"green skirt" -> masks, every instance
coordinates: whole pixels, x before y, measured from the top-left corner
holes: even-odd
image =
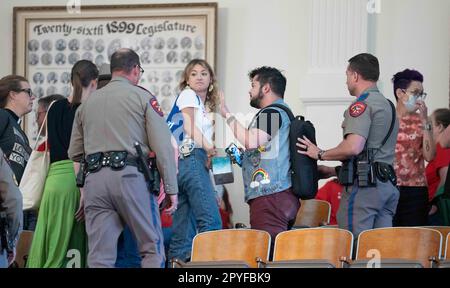
[[[47,178],[40,206],[37,223],[27,263],[27,267],[34,268],[59,268],[86,267],[87,249],[87,239],[84,222],[80,223],[75,220],[75,213],[79,206],[80,194],[79,190],[76,186],[75,176],[73,166],[73,162],[69,160],[63,160],[51,164]]]

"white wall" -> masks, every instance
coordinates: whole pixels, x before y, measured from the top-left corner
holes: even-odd
[[[320,145],[324,148],[334,147],[340,140],[341,134],[340,126],[343,111],[352,98],[346,94],[344,71],[344,66],[340,77],[335,71],[323,75],[322,80],[312,84],[309,69],[311,53],[310,49],[312,22],[312,0],[219,0],[217,62],[217,73],[231,110],[242,113],[255,112],[248,105],[249,82],[247,76],[248,71],[255,67],[265,65],[274,66],[284,71],[288,81],[286,93],[286,100],[296,113],[302,113],[314,120]],[[381,13],[371,17],[367,38],[368,50],[378,56],[381,64],[381,87],[387,96],[391,96],[390,79],[395,72],[408,67],[415,68],[423,72],[425,76],[425,87],[431,97],[427,100],[431,109],[448,106],[449,84],[449,0],[398,0],[392,1],[382,0]],[[0,76],[12,73],[12,6],[39,6],[43,1],[21,0],[0,2],[0,33],[6,40],[0,46]],[[234,222],[242,222],[248,224],[248,207],[243,201],[243,186],[239,169],[235,169],[235,183],[228,186],[234,211]],[[127,4],[172,3],[205,2],[209,1],[189,1],[183,0],[150,1],[128,0]],[[123,4],[124,0],[81,0],[82,5]],[[354,0],[325,0],[327,4],[332,5],[338,9],[342,3]],[[303,99],[316,97],[319,101],[306,109]],[[336,97],[341,100],[326,105],[320,104],[322,98]],[[44,5],[65,5],[66,0],[46,0]]]
[[[391,80],[392,76],[397,72],[407,68],[415,68],[424,75],[424,87],[428,95],[427,102],[430,113],[437,108],[448,107],[449,91],[449,73],[450,13],[450,0],[435,0],[431,1],[417,0],[401,0],[389,1],[383,0],[380,14],[376,16],[375,47],[375,52],[379,58],[381,65],[381,72],[380,85],[386,95],[394,99]]]

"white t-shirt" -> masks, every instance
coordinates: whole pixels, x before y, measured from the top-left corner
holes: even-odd
[[[188,88],[183,90],[180,94],[176,103],[180,111],[185,108],[191,107],[195,109],[195,126],[201,131],[203,135],[209,143],[212,143],[213,125],[210,119],[208,118],[206,109],[199,96],[197,96],[195,92],[191,89]]]

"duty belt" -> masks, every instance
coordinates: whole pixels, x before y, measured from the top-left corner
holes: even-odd
[[[135,157],[129,157],[127,151],[111,151],[109,152],[99,152],[91,154],[86,157],[87,172],[92,173],[98,172],[102,167],[109,167],[113,170],[121,170],[128,165],[135,166],[133,167],[138,167],[138,165]]]

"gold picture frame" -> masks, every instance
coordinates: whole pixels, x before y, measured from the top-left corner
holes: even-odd
[[[119,48],[131,48],[137,52],[141,59],[141,66],[145,69],[140,85],[152,92],[157,97],[164,112],[170,109],[176,97],[180,74],[190,59],[199,58],[207,60],[214,69],[216,65],[217,21],[218,6],[216,2],[206,3],[163,4],[82,6],[77,10],[71,10],[64,6],[14,7],[13,20],[13,73],[24,76],[28,79],[37,98],[53,94],[61,94],[67,97],[70,93],[70,70],[74,63],[81,59],[88,59],[100,66],[104,63],[108,63],[112,53]],[[24,117],[23,128],[32,143],[36,139],[37,129],[35,122],[35,113],[31,112]],[[38,103],[34,103],[34,111]]]

